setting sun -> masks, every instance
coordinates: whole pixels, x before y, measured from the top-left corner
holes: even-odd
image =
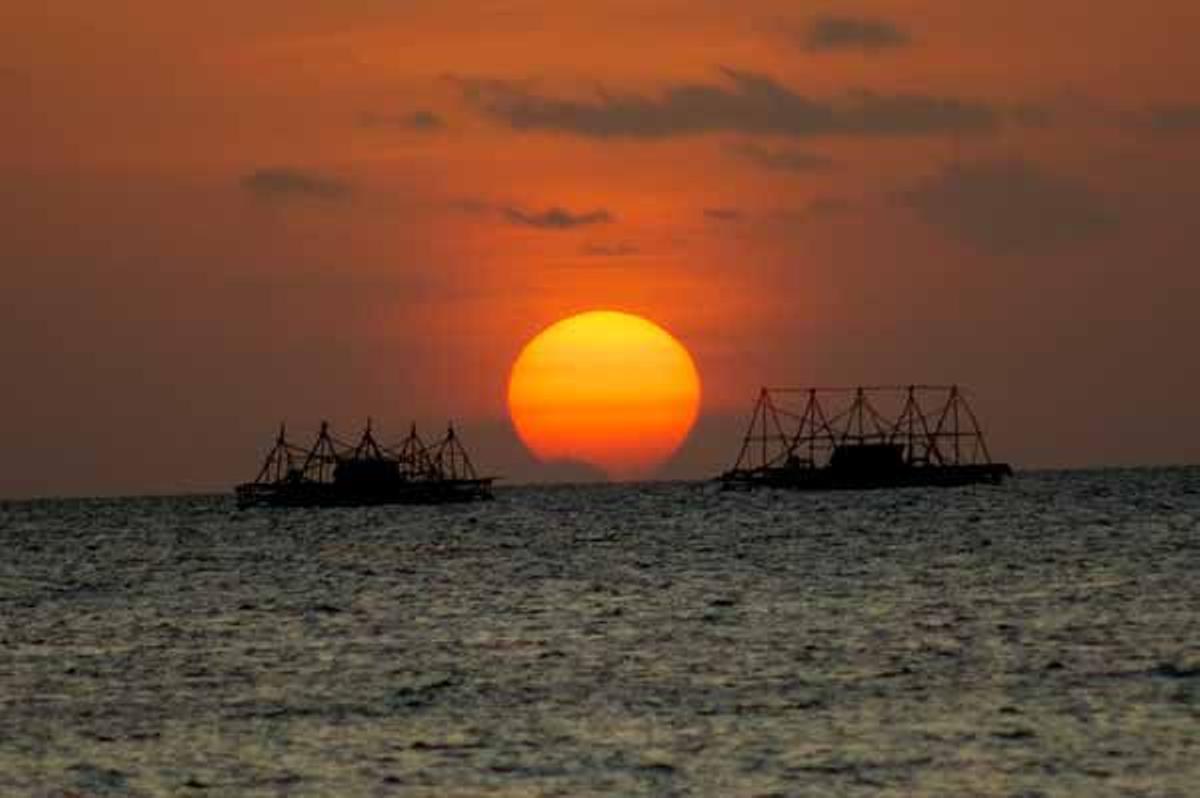
[[[642,477],[664,462],[685,439],[697,416],[701,383],[690,355],[680,342],[656,324],[634,315],[610,311],[593,311],[566,318],[543,330],[525,346],[512,368],[507,399],[513,423],[522,441],[543,461],[578,461],[599,467],[612,478]]]

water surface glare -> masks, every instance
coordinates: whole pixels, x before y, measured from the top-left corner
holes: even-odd
[[[1024,474],[1002,487],[835,494],[723,493],[704,483],[501,489],[494,503],[454,507],[236,511],[230,498],[40,501],[0,506],[0,796],[308,795],[1189,796],[1200,795],[1200,469]]]

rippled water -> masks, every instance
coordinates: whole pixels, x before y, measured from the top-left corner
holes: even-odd
[[[721,493],[709,485],[676,484],[508,489],[487,506],[238,512],[227,497],[14,503],[0,509],[0,795],[806,795],[1200,795],[1200,469],[1025,474],[1000,488],[829,494]]]

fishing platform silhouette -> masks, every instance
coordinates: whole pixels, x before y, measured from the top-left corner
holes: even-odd
[[[407,437],[394,447],[386,447],[377,442],[369,420],[357,444],[347,444],[335,439],[324,421],[313,444],[306,449],[289,442],[283,425],[255,480],[238,485],[235,490],[238,507],[259,506],[316,507],[398,504],[441,504],[492,499],[493,477],[479,477],[453,426],[449,425],[443,438],[430,445],[424,444],[413,424]]]
[[[992,462],[980,424],[958,385],[910,385],[906,386],[864,386],[848,388],[761,388],[736,464],[718,478],[726,488],[784,488],[802,490],[864,489],[928,486],[960,486],[979,483],[996,484],[1013,473],[1010,464]]]

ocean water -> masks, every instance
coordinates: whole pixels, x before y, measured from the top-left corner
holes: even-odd
[[[229,497],[29,502],[0,504],[0,796],[372,796],[701,795],[734,796],[1200,796],[1200,468],[1023,474],[1001,487],[831,494],[723,493],[704,483],[502,489],[493,503],[457,507],[237,511]]]

